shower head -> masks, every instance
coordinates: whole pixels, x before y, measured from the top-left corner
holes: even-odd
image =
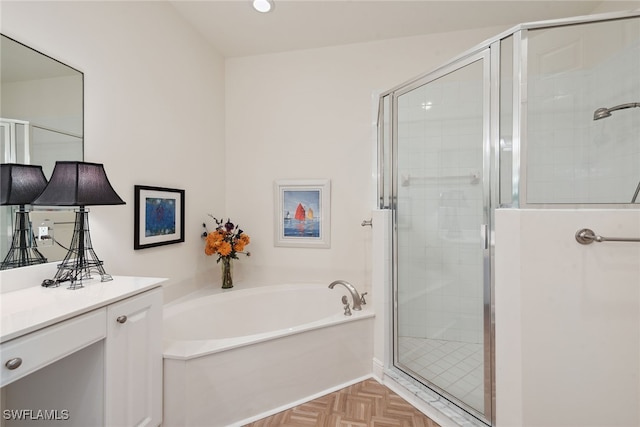
[[[605,107],[601,107],[601,108],[596,109],[594,113],[593,120],[598,120],[604,118],[610,117],[611,115],[609,109]]]
[[[610,112],[622,109],[638,107],[640,108],[640,103],[625,103],[627,104],[622,104],[609,108],[603,107],[596,109],[593,116],[593,120],[597,120],[609,117],[613,114]]]

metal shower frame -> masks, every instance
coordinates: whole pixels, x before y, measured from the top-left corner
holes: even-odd
[[[488,129],[488,141],[483,142],[485,179],[483,184],[485,192],[485,217],[487,224],[488,249],[485,253],[484,264],[484,316],[483,321],[485,340],[485,414],[480,414],[465,408],[468,413],[485,423],[495,425],[496,420],[495,369],[494,342],[495,333],[494,264],[493,258],[494,248],[493,234],[494,226],[494,213],[496,208],[552,209],[573,208],[615,208],[628,209],[638,208],[637,204],[619,203],[578,204],[574,203],[535,204],[527,202],[527,142],[525,136],[527,132],[527,73],[528,31],[533,30],[640,17],[640,10],[628,12],[619,12],[521,24],[494,37],[455,57],[445,64],[429,72],[416,77],[380,94],[378,103],[377,190],[376,208],[392,210],[392,280],[389,297],[393,315],[386,321],[391,322],[390,334],[396,334],[397,310],[393,309],[397,301],[398,261],[396,204],[397,200],[398,179],[396,166],[397,152],[397,95],[424,84],[458,68],[456,64],[460,64],[489,49],[489,111],[485,111],[484,129]],[[501,43],[511,37],[513,41],[512,132],[512,186],[511,201],[500,201],[500,85]],[[387,372],[406,375],[394,366],[394,361],[387,358],[384,368]],[[392,346],[394,336],[385,337],[388,346]],[[396,348],[387,353],[397,359]],[[385,109],[390,109],[390,115],[385,114]],[[387,121],[390,129],[385,128]]]

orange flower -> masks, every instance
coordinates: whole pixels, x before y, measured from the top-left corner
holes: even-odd
[[[243,232],[238,226],[233,224],[229,218],[225,221],[209,215],[216,222],[217,228],[211,232],[206,232],[206,223],[202,223],[205,231],[202,235],[205,241],[205,246],[204,251],[206,255],[218,254],[218,261],[222,258],[229,258],[238,259],[237,254],[241,253],[249,256],[249,253],[243,252],[245,248],[250,242],[250,237]]]
[[[244,250],[245,244],[241,239],[240,239],[236,241],[233,246],[233,249],[238,252],[242,252]]]
[[[216,233],[210,233],[206,236],[205,243],[208,246],[214,246],[216,242],[216,239],[214,235]]]
[[[230,243],[226,241],[221,241],[217,250],[217,252],[222,256],[227,256],[231,254],[232,248],[231,244]]]
[[[223,240],[224,234],[219,232],[220,231],[216,231],[208,234],[205,240],[205,254],[212,255],[217,252]]]

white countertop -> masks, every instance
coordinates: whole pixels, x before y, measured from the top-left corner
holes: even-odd
[[[47,288],[40,286],[31,286],[27,288],[0,294],[0,343],[7,341],[59,322],[107,305],[119,300],[138,294],[157,287],[166,279],[161,278],[114,276],[113,281],[101,282],[99,277],[89,280],[83,280],[84,287],[76,290],[69,290],[66,282],[55,288]]]

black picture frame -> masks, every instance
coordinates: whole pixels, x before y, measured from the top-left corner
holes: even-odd
[[[184,242],[185,231],[185,190],[141,185],[134,185],[135,196],[134,207],[134,249],[136,250]]]

